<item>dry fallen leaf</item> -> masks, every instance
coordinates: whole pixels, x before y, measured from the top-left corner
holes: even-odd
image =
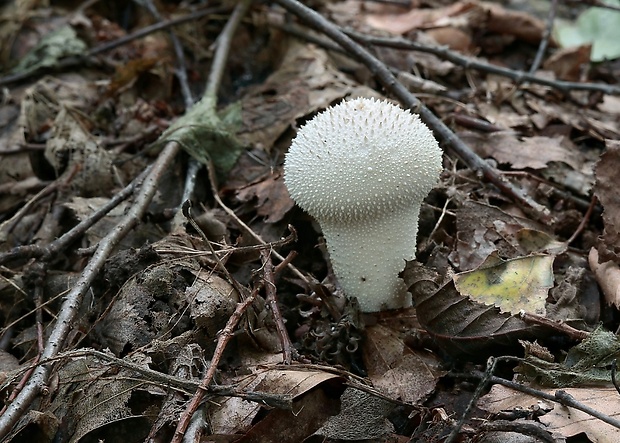
[[[439,362],[437,358],[428,352],[409,348],[395,332],[381,325],[374,325],[366,329],[366,340],[363,345],[363,355],[368,375],[374,386],[387,396],[412,404],[417,403],[427,398],[434,390],[438,379],[444,372],[439,367]]]
[[[457,274],[453,277],[456,289],[463,295],[482,303],[499,307],[501,312],[509,312],[516,315],[521,311],[544,316],[546,311],[545,306],[548,293],[554,282],[553,269],[554,256],[537,255],[517,258],[505,261],[500,259],[497,255],[490,255],[478,269]]]

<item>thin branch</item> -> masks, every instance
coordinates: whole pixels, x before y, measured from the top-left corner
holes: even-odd
[[[358,41],[368,45],[384,46],[399,49],[410,50],[433,54],[440,58],[451,62],[466,69],[473,69],[513,79],[517,84],[532,83],[550,87],[565,93],[575,90],[598,91],[612,95],[620,95],[620,87],[615,85],[591,83],[570,82],[543,78],[522,71],[518,71],[483,62],[477,59],[464,56],[443,46],[429,46],[399,37],[375,37],[352,31],[347,30],[346,34]]]
[[[187,71],[183,49],[179,39],[173,31],[169,28],[168,33],[173,46],[178,65],[175,70],[178,79],[180,84],[182,93],[186,107],[188,108],[193,105],[194,101],[192,93],[188,82]],[[152,0],[133,0],[139,4],[144,5],[154,18],[160,22],[165,21]]]
[[[91,349],[82,349],[63,352],[52,358],[47,359],[39,363],[34,362],[22,369],[24,373],[33,370],[40,364],[49,364],[69,359],[90,356],[103,360],[132,372],[142,375],[141,382],[149,383],[164,388],[171,388],[185,393],[194,394],[201,384],[196,381],[160,372],[128,360],[119,358],[109,353]],[[253,401],[276,408],[291,410],[292,405],[292,395],[273,394],[265,392],[256,392],[238,389],[235,385],[213,385],[208,386],[208,395],[238,397],[249,401]],[[12,379],[8,379],[0,387],[0,389],[4,389],[12,383]]]
[[[35,245],[26,245],[16,247],[9,251],[4,253],[0,253],[0,266],[12,260],[32,258],[41,258],[41,260],[48,261],[54,258],[80,237],[91,227],[109,213],[113,209],[130,196],[141,183],[150,169],[147,169],[138,176],[127,186],[113,197],[101,207],[95,211],[87,218],[83,220],[71,229],[51,243],[45,246]]]
[[[191,418],[202,402],[208,391],[224,351],[243,315],[252,303],[258,294],[258,290],[255,289],[243,302],[237,304],[236,309],[230,317],[226,325],[219,335],[215,350],[208,369],[193,397],[180,418],[171,443],[181,443],[185,432],[191,420]]]
[[[256,233],[245,223],[237,216],[235,212],[224,203],[219,195],[217,185],[215,181],[215,170],[212,162],[207,165],[208,169],[211,188],[216,203],[247,233],[262,245],[266,245],[268,244],[261,236]],[[304,282],[310,287],[312,287],[319,283],[311,277],[305,275],[300,270],[290,263],[287,264],[289,270],[298,278]],[[284,262],[287,260],[283,256],[275,251],[271,252],[280,262]],[[290,232],[295,232],[293,227],[289,226]]]
[[[270,310],[274,320],[279,338],[282,346],[283,362],[288,365],[292,364],[293,356],[297,357],[297,353],[293,346],[285,326],[281,312],[277,303],[275,279],[274,277],[275,273],[271,258],[271,250],[261,250],[261,257],[263,264],[264,283],[266,296],[266,303]]]
[[[529,423],[521,421],[516,422],[505,420],[495,420],[493,421],[484,422],[480,424],[480,429],[489,432],[512,432],[533,437],[538,440],[548,443],[557,443],[557,440],[551,435],[549,431],[545,430],[540,423]]]
[[[581,411],[595,418],[597,418],[619,429],[620,429],[620,420],[595,410],[577,401],[571,396],[564,391],[558,389],[554,394],[550,394],[541,390],[529,387],[516,382],[501,378],[501,377],[492,376],[488,381],[492,384],[498,384],[529,395],[564,405]],[[463,374],[453,374],[454,376],[464,378],[471,378],[472,376],[477,379],[481,379],[486,378],[486,374],[475,370],[473,373]],[[510,358],[510,360],[520,361],[516,358]]]
[[[545,31],[542,37],[537,53],[529,71],[529,75],[534,75],[537,70],[542,62],[544,56],[548,45],[549,40],[551,36],[554,22],[557,10],[558,0],[551,0]]]
[[[467,406],[466,410],[462,413],[461,417],[444,442],[447,443],[452,443],[456,441],[465,422],[473,410],[479,399],[483,395],[485,390],[493,377],[497,362],[497,359],[492,357],[488,359],[486,371],[481,378],[477,387]]]

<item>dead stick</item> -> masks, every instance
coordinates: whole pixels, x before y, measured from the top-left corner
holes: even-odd
[[[288,365],[292,364],[293,353],[296,353],[284,324],[283,318],[277,302],[276,293],[276,288],[274,274],[274,269],[271,258],[271,251],[267,250],[262,250],[260,252],[263,264],[263,271],[265,283],[266,303],[271,311],[282,346],[283,358],[283,362]]]
[[[236,309],[230,317],[224,329],[220,332],[214,353],[208,369],[202,381],[193,397],[181,416],[171,443],[181,443],[186,430],[190,423],[192,416],[197,410],[206,394],[209,392],[209,386],[214,378],[217,367],[224,351],[243,315],[254,300],[258,293],[258,289],[254,289],[251,293],[243,302],[237,304]]]

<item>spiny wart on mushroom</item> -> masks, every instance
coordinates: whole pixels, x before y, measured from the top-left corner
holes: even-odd
[[[430,129],[414,114],[386,101],[362,98],[345,101],[317,115],[299,130],[285,158],[285,183],[293,200],[318,221],[321,226],[336,277],[347,295],[357,297],[362,311],[370,312],[411,306],[411,298],[399,273],[404,269],[405,261],[415,259],[420,204],[437,182],[442,169],[442,152]]]

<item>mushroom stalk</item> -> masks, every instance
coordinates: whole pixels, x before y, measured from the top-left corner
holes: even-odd
[[[347,295],[357,297],[362,311],[370,312],[411,306],[411,300],[404,282],[399,276],[405,265],[405,261],[415,259],[419,212],[422,201],[438,180],[441,170],[442,153],[431,131],[414,115],[388,102],[361,98],[343,102],[319,114],[300,129],[285,159],[285,182],[291,196],[299,206],[313,216],[321,225],[335,274]]]

